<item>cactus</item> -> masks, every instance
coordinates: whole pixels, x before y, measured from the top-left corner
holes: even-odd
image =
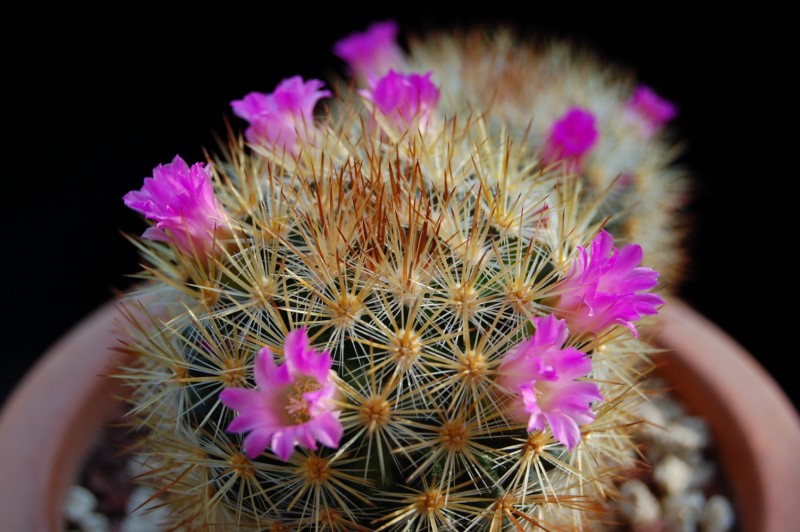
[[[385,23],[337,43],[336,53],[348,61],[356,89],[340,82],[334,97],[320,81],[288,77],[271,94],[252,93],[232,103],[233,113],[250,122],[243,136],[234,134],[210,161],[189,165],[180,158],[156,168],[141,190],[129,192],[124,201],[153,222],[142,238],[130,237],[143,255],[142,285],[125,297],[130,334],[123,349],[132,356],[118,374],[130,385],[131,424],[143,433],[135,449],[148,472],[143,475],[172,510],[170,527],[197,530],[428,530],[585,529],[606,521],[604,500],[615,495],[614,480],[639,459],[630,433],[653,348],[640,338],[638,324],[664,302],[654,290],[658,268],[677,273],[678,198],[686,190],[680,173],[670,165],[675,152],[661,133],[662,120],[636,108],[633,76],[614,74],[563,44],[544,49],[509,41],[508,34],[441,36],[414,42],[407,57],[394,41],[395,26]],[[647,92],[651,104],[669,105]]]

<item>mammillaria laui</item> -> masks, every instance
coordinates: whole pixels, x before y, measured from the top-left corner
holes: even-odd
[[[664,149],[658,131],[628,128],[633,87],[598,90],[617,99],[594,110],[592,97],[553,101],[550,112],[515,119],[537,121],[526,129],[506,116],[506,101],[481,101],[481,87],[473,85],[476,100],[469,105],[447,89],[456,83],[435,59],[421,69],[425,54],[398,58],[400,47],[385,40],[392,26],[345,40],[335,47],[354,73],[358,90],[331,96],[320,81],[289,77],[271,93],[251,93],[231,105],[250,125],[205,174],[213,187],[214,223],[183,213],[187,234],[219,234],[203,258],[180,244],[171,247],[152,242],[152,227],[141,242],[153,281],[129,297],[157,307],[145,320],[131,317],[129,349],[135,360],[120,373],[132,387],[133,412],[147,433],[141,444],[143,462],[172,512],[171,526],[193,529],[290,530],[474,530],[586,528],[602,520],[603,500],[615,474],[635,464],[630,430],[641,395],[637,387],[651,348],[639,338],[637,324],[664,302],[655,292],[657,275],[637,241],[614,247],[613,229],[624,228],[628,215],[608,211],[620,198],[604,179],[603,153],[644,143],[652,150]],[[363,41],[378,38],[389,52],[364,59]],[[555,98],[564,74],[538,80],[538,86]],[[557,66],[569,74],[572,64],[564,58]],[[638,172],[643,162],[633,159],[629,171]],[[473,82],[471,75],[462,75],[461,87]]]

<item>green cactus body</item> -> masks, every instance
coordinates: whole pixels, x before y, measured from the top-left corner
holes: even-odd
[[[599,121],[601,135],[619,126],[622,92],[630,88],[599,75],[593,62],[575,62],[560,47],[547,54],[519,48],[524,59],[538,66],[524,75],[538,82],[515,98],[501,93],[491,106],[478,83],[462,72],[478,52],[453,39],[412,45],[411,65],[440,72],[444,110],[423,131],[376,127],[360,97],[339,96],[318,123],[318,134],[294,155],[233,140],[211,166],[216,196],[228,216],[213,257],[194,257],[162,242],[136,241],[148,263],[141,289],[127,297],[132,309],[142,299],[145,312],[130,320],[132,362],[120,372],[130,385],[133,423],[147,432],[137,449],[149,472],[144,476],[173,510],[171,527],[195,530],[471,530],[584,529],[603,522],[603,501],[614,493],[615,476],[636,464],[637,454],[629,432],[652,348],[623,327],[613,326],[601,334],[571,333],[565,344],[589,356],[593,371],[584,379],[596,383],[604,399],[593,406],[595,420],[581,427],[581,442],[571,451],[548,430],[531,431],[507,413],[511,392],[496,383],[502,358],[533,333],[531,319],[552,313],[558,287],[578,253],[604,226],[631,227],[639,204],[630,207],[631,194],[618,195],[610,185],[625,161],[596,152],[581,172],[542,163],[536,120],[544,110],[574,103],[591,106],[597,96],[605,103]],[[235,414],[218,400],[224,388],[254,388],[253,359],[265,345],[280,358],[287,333],[304,326],[315,349],[331,352],[343,435],[338,447],[297,448],[286,462],[267,451],[249,460],[242,451],[242,435],[225,432]],[[653,152],[627,170],[639,172],[643,164],[656,182],[674,177],[665,165],[671,154],[661,139],[643,140]],[[500,67],[491,59],[509,46],[501,38],[485,58],[489,72]],[[514,111],[529,98],[538,102],[526,116]],[[617,136],[607,135],[601,148],[615,154]],[[456,78],[471,90],[447,92]],[[584,89],[560,92],[556,85]],[[654,247],[671,237],[657,236]]]

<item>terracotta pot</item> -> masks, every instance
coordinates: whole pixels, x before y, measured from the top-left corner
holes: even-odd
[[[719,328],[684,303],[671,299],[661,311],[657,342],[672,351],[661,358],[661,374],[675,386],[675,390],[689,410],[709,422],[726,477],[731,484],[740,524],[744,532],[797,530],[800,522],[800,509],[797,492],[800,481],[800,418],[796,409],[772,378],[754,358]]]
[[[662,375],[672,383],[689,410],[708,420],[733,492],[742,532],[784,532],[800,524],[800,509],[795,492],[800,482],[800,416],[778,386],[753,358],[717,327],[682,302],[671,299],[660,313],[660,323],[656,332],[659,343],[672,351],[660,357]],[[119,381],[102,377],[119,363],[121,355],[108,348],[118,344],[117,316],[113,302],[98,309],[51,348],[10,397],[0,417],[0,479],[0,531],[53,531],[62,529],[61,504],[66,488],[74,481],[90,445],[104,423],[117,413],[118,404],[113,397],[121,391]]]
[[[2,447],[0,458],[0,531],[37,532],[64,530],[61,508],[66,490],[75,480],[86,455],[104,423],[117,413],[121,405],[114,398],[122,390],[120,381],[104,377],[121,361],[122,355],[109,349],[118,344],[118,322],[120,318],[114,303],[108,303],[95,311],[70,331],[47,351],[7,400],[0,415],[0,440]]]

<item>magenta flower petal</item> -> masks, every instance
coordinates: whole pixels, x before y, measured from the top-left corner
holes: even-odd
[[[316,449],[316,444],[317,440],[315,436],[314,430],[315,423],[310,423],[308,430],[301,432],[295,430],[295,437],[297,441],[297,444],[309,449],[314,450]]]
[[[290,332],[287,336],[284,345],[285,352],[286,366],[291,373],[300,373],[313,376],[320,382],[325,380],[332,366],[332,358],[329,352],[318,353],[313,348],[309,347],[309,341],[304,328]]]
[[[243,446],[246,456],[250,459],[255,459],[262,453],[269,444],[271,433],[266,430],[252,430],[244,439]]]
[[[547,426],[543,411],[539,407],[534,386],[534,382],[532,379],[529,383],[519,386],[519,396],[523,406],[523,416],[529,416],[527,429],[530,433],[535,430],[545,430]]]
[[[316,130],[313,112],[317,103],[321,98],[331,96],[330,90],[321,90],[324,84],[321,80],[312,79],[304,82],[300,75],[282,80],[273,93],[267,94],[255,92],[250,93],[240,100],[232,101],[231,104],[234,114],[248,121],[250,125],[245,132],[245,136],[250,143],[261,145],[274,150],[285,150],[294,155],[298,153],[300,141],[313,142]]]
[[[247,432],[252,430],[263,424],[263,422],[260,416],[253,414],[239,414],[229,425],[227,429],[230,432]]]
[[[375,108],[397,129],[401,132],[415,124],[424,132],[431,115],[435,110],[440,97],[439,89],[430,80],[431,72],[423,74],[414,73],[404,74],[391,70],[377,81],[372,83],[369,90],[360,91],[361,96],[374,104]]]
[[[391,68],[399,68],[403,61],[403,53],[396,41],[398,30],[397,24],[392,21],[384,21],[371,24],[366,31],[354,33],[336,42],[333,49],[334,54],[344,60],[348,65],[350,74],[365,79],[376,79],[386,74]]]
[[[333,448],[338,447],[339,442],[343,434],[343,429],[342,425],[336,417],[331,412],[325,412],[317,417],[312,425],[310,432],[322,445]]]
[[[254,364],[254,374],[256,385],[260,388],[265,389],[273,385],[284,386],[290,384],[292,380],[288,365],[277,366],[268,347],[264,347],[256,358]]]
[[[252,411],[258,406],[261,399],[261,395],[252,390],[240,388],[225,388],[220,394],[220,400],[226,405],[233,409],[240,411]]]
[[[328,447],[337,448],[343,432],[335,402],[338,392],[333,380],[331,355],[327,352],[319,353],[310,346],[305,327],[291,332],[287,335],[284,348],[284,365],[277,366],[269,349],[265,347],[256,355],[254,372],[257,389],[227,388],[220,393],[220,401],[238,414],[225,430],[235,433],[249,433],[243,441],[247,457],[254,458],[262,453],[268,447],[280,458],[285,461],[289,459],[296,445],[315,450],[317,441]]]
[[[548,136],[542,149],[542,156],[545,163],[550,164],[560,161],[565,161],[576,168],[580,166],[581,160],[594,146],[597,142],[599,134],[596,128],[596,120],[593,114],[587,110],[580,108],[572,107],[552,125]]]
[[[287,428],[275,433],[272,438],[271,445],[272,451],[282,460],[287,462],[293,453],[295,445],[298,443],[295,432],[291,428]],[[314,445],[310,449],[315,450]]]
[[[222,207],[215,198],[210,174],[202,162],[190,166],[177,155],[170,164],[156,166],[153,171],[153,177],[146,177],[141,190],[128,192],[123,198],[125,205],[157,223],[148,229],[143,233],[143,238],[174,243],[183,253],[203,256],[213,248],[217,228],[222,227],[225,219]]]
[[[561,280],[557,288],[559,295],[555,305],[558,314],[566,319],[571,330],[598,334],[613,325],[618,324],[627,327],[635,337],[638,333],[633,323],[643,316],[656,314],[663,300],[660,296],[645,291],[657,285],[658,274],[655,270],[637,266],[642,258],[641,246],[630,244],[618,249],[613,246],[613,237],[603,229],[592,242],[588,253],[584,247],[579,247],[577,256],[564,279]]]
[[[568,379],[573,379],[586,376],[591,371],[592,365],[591,360],[582,352],[576,349],[569,347],[562,349],[559,355],[557,366],[554,366],[555,378],[545,380]],[[554,345],[561,345],[560,343]]]
[[[574,348],[562,347],[568,335],[565,321],[550,315],[542,318],[534,318],[535,334],[529,340],[522,342],[504,356],[498,368],[497,384],[511,396],[507,414],[512,418],[527,423],[528,431],[544,430],[549,426],[554,438],[572,450],[580,440],[580,424],[590,423],[595,417],[589,404],[603,399],[598,387],[594,382],[575,380],[589,375],[592,368],[591,360],[584,354]]]
[[[580,429],[577,423],[569,414],[556,412],[557,413],[544,414],[545,419],[551,428],[554,438],[566,445],[569,449],[573,449],[581,439]]]
[[[531,346],[535,346],[539,350],[546,350],[555,345],[560,346],[566,341],[568,333],[567,329],[562,322],[551,316],[548,318],[538,318],[533,320],[536,328],[536,333],[529,341]]]
[[[639,120],[643,127],[646,134],[651,135],[661,130],[665,124],[672,120],[677,114],[677,107],[672,103],[662,98],[647,86],[639,85],[635,89],[633,94],[627,104],[627,109],[630,114]]]

